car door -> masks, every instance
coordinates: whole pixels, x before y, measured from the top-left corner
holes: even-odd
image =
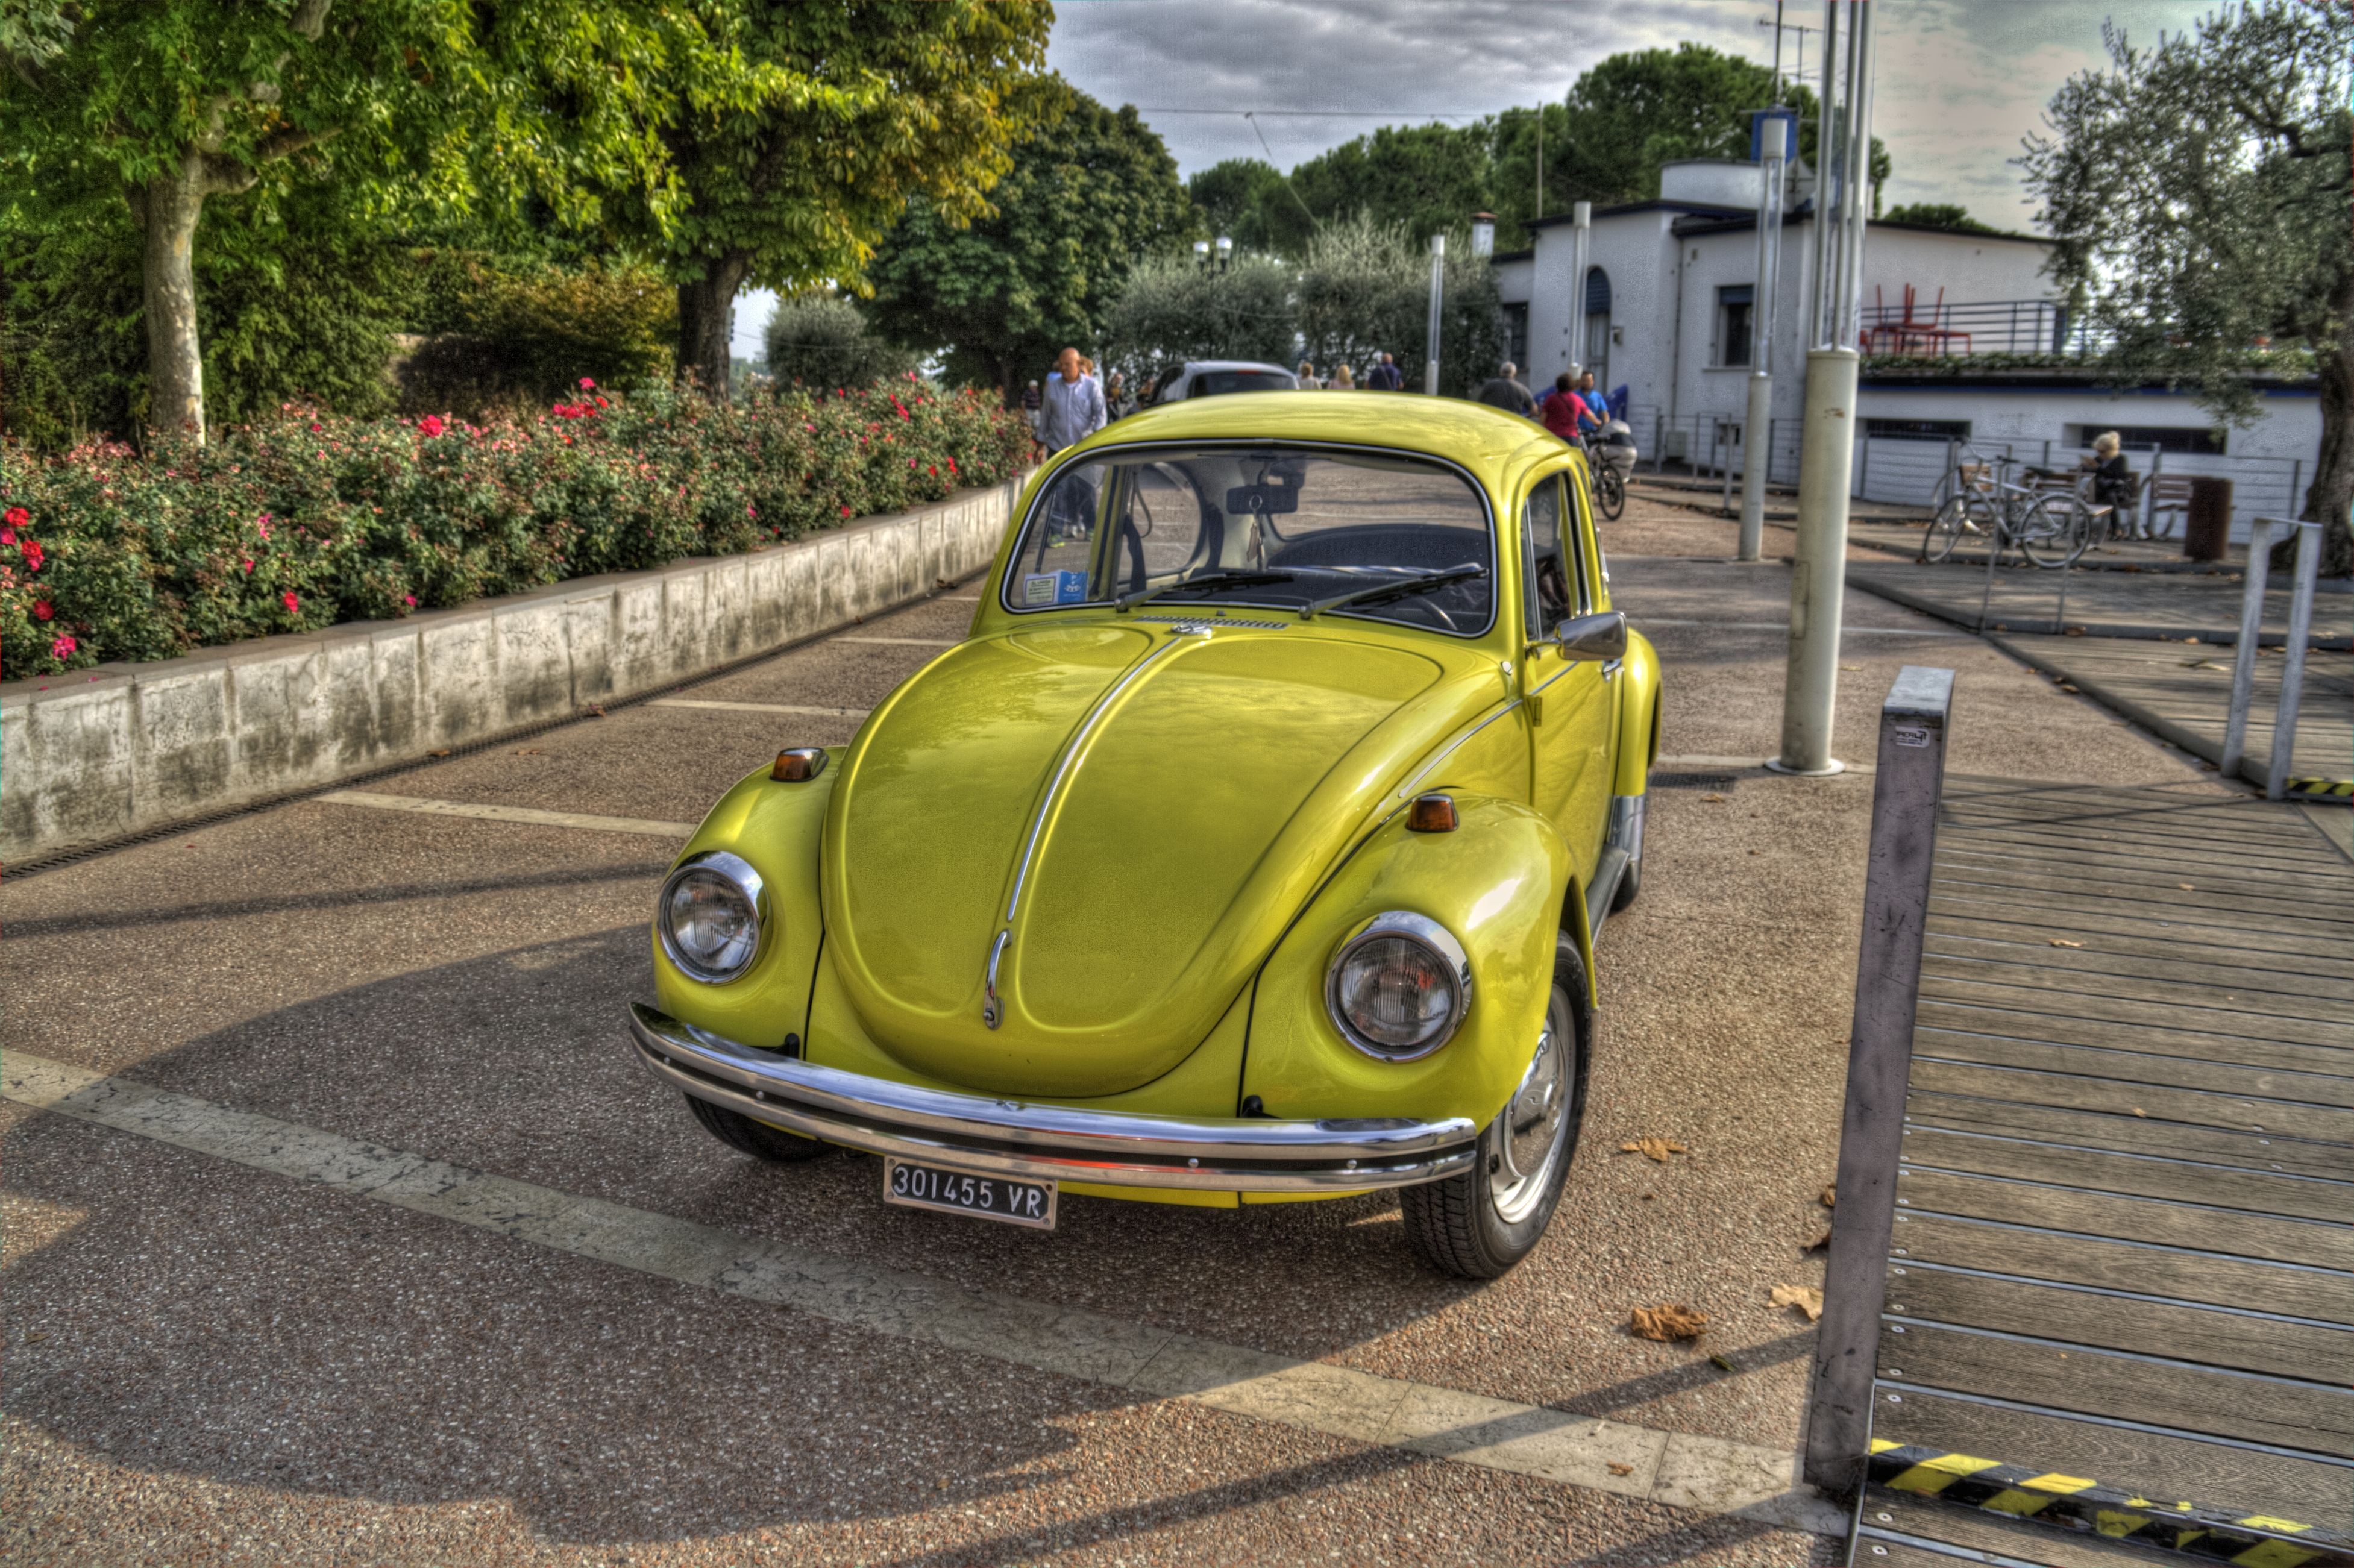
[[[1552,819],[1574,855],[1582,885],[1596,866],[1606,825],[1611,780],[1609,748],[1616,730],[1617,670],[1597,660],[1565,661],[1558,649],[1545,646],[1562,622],[1594,610],[1594,590],[1575,486],[1566,475],[1553,475],[1534,485],[1524,503],[1522,532],[1531,647],[1523,658],[1532,748],[1532,806]]]

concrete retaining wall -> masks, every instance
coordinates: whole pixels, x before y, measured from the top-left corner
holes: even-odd
[[[15,863],[344,779],[645,692],[880,613],[991,563],[1020,486],[1014,482],[907,513],[879,517],[748,556],[683,561],[660,570],[583,578],[449,610],[228,645],[153,663],[114,665],[0,686],[0,862]]]

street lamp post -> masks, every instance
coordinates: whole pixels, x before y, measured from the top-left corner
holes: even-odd
[[[1869,177],[1872,0],[1827,0],[1811,284],[1812,302],[1782,734],[1779,756],[1767,765],[1777,771],[1820,778],[1844,769],[1829,754],[1841,628],[1850,491],[1855,434],[1861,263]],[[1833,66],[1845,50],[1838,112],[1834,111]]]
[[[1439,356],[1441,337],[1443,280],[1446,239],[1444,235],[1436,235],[1430,239],[1432,264],[1428,313],[1426,376],[1426,394],[1435,396],[1439,392]]]
[[[1219,270],[1222,273],[1227,270],[1234,250],[1234,241],[1230,237],[1222,235],[1216,238],[1215,247]]]
[[[1569,310],[1572,346],[1567,368],[1575,384],[1585,367],[1583,356],[1589,347],[1585,339],[1588,260],[1592,221],[1591,203],[1581,201],[1572,205],[1572,258]]]
[[[1751,310],[1752,342],[1744,441],[1744,467],[1737,559],[1754,563],[1762,557],[1763,512],[1771,456],[1772,405],[1771,350],[1774,334],[1781,243],[1784,168],[1796,122],[1776,109],[1759,116],[1761,183],[1756,277]]]

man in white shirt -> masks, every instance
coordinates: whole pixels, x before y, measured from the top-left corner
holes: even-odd
[[[1057,375],[1049,377],[1044,387],[1038,429],[1039,440],[1049,455],[1076,443],[1105,427],[1107,411],[1102,387],[1084,371],[1077,349],[1066,346],[1057,358]]]

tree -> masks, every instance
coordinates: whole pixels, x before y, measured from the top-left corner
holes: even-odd
[[[781,387],[797,383],[820,393],[837,388],[862,388],[884,378],[903,376],[917,368],[917,356],[880,341],[870,333],[865,319],[850,302],[830,294],[815,293],[781,300],[763,335],[769,372]]]
[[[1234,238],[1237,251],[1267,252],[1276,249],[1278,228],[1269,215],[1277,207],[1296,206],[1297,200],[1282,173],[1260,159],[1241,158],[1225,160],[1188,178],[1186,190],[1195,205],[1204,234]]]
[[[1409,388],[1418,390],[1425,383],[1430,270],[1428,238],[1396,224],[1382,224],[1362,215],[1323,226],[1309,239],[1297,291],[1298,318],[1308,357],[1323,368],[1350,363],[1362,376],[1382,351],[1393,354]],[[1467,235],[1458,229],[1449,238],[1442,283],[1441,391],[1467,397],[1494,373],[1506,347],[1494,269],[1485,258],[1471,255]]]
[[[2193,31],[2164,37],[2155,49],[2135,49],[2122,32],[2105,27],[2110,67],[2071,78],[2045,111],[2051,135],[2031,135],[2020,161],[2057,243],[2048,266],[2061,286],[2085,300],[2090,320],[2115,341],[2104,363],[2117,386],[2189,386],[2218,418],[2245,426],[2260,408],[2249,376],[2285,345],[2309,346],[2317,376],[2323,432],[2301,517],[2325,523],[2323,571],[2335,577],[2354,569],[2348,511],[2354,495],[2354,250],[2346,237],[2354,121],[2347,107],[2354,15],[2331,0],[2265,0],[2209,14]]]
[[[1103,314],[1137,257],[1194,236],[1193,209],[1163,144],[1128,105],[1116,111],[1076,93],[1071,111],[1050,133],[1034,133],[1013,150],[1012,167],[991,195],[998,213],[961,228],[927,196],[913,196],[897,226],[883,239],[866,275],[875,293],[863,307],[885,337],[921,352],[941,351],[952,379],[1000,388],[1011,405],[1025,374],[1041,372],[1062,346],[1095,344]]]
[[[1140,387],[1155,367],[1183,359],[1232,358],[1286,364],[1294,345],[1293,267],[1269,256],[1238,252],[1225,265],[1204,264],[1188,251],[1151,255],[1136,263],[1102,321],[1103,360],[1126,371],[1131,385]]]
[[[1902,205],[1885,214],[1886,221],[1967,232],[1996,233],[2000,231],[1972,217],[1965,207],[1956,204],[1916,203]]]
[[[1580,76],[1568,95],[1558,164],[1548,125],[1547,194],[1607,206],[1658,197],[1661,164],[1689,158],[1747,158],[1750,137],[1749,111],[1770,105],[1774,84],[1770,69],[1698,44],[1685,43],[1674,50],[1652,49],[1613,56]],[[1811,90],[1786,82],[1783,101],[1799,111],[1799,153],[1810,164],[1816,162],[1817,101]],[[1885,148],[1876,136],[1872,142],[1871,178],[1883,186],[1893,167]]]
[[[688,200],[673,222],[651,201],[630,207],[623,235],[634,246],[659,252],[678,284],[678,366],[725,396],[729,382],[729,308],[748,282],[794,294],[836,280],[855,285],[877,242],[915,196],[951,228],[989,214],[988,194],[1010,164],[1010,146],[1055,118],[1065,103],[1060,83],[1041,74],[1052,6],[1032,0],[701,0],[710,33],[735,45],[757,72],[758,94],[737,99],[723,90],[731,66],[716,54],[702,61],[722,78],[701,109],[680,115],[663,138]]]
[[[654,90],[663,70],[692,63],[705,92],[729,80],[723,65],[698,61],[709,46],[691,19],[659,0],[588,9],[493,1],[459,7],[421,0],[88,0],[67,8],[35,0],[26,16],[71,21],[69,38],[13,19],[5,31],[8,86],[0,104],[0,179],[17,210],[67,211],[95,195],[125,200],[143,230],[143,293],[151,421],[203,439],[207,417],[194,259],[198,225],[208,199],[257,191],[264,209],[301,179],[343,178],[364,207],[425,199],[460,207],[477,197],[538,190],[575,221],[598,216],[578,171],[644,186],[658,211],[670,205],[655,122],[672,110],[668,94]]]
[[[1377,223],[1403,225],[1407,232],[1423,237],[1464,228],[1474,212],[1487,209],[1490,199],[1490,161],[1485,125],[1469,132],[1437,123],[1403,128],[1384,127],[1298,165],[1290,181],[1300,200],[1287,210],[1278,206],[1270,215],[1280,226],[1278,239],[1294,254],[1303,253],[1312,228],[1308,211],[1327,221],[1346,215],[1363,215]]]

